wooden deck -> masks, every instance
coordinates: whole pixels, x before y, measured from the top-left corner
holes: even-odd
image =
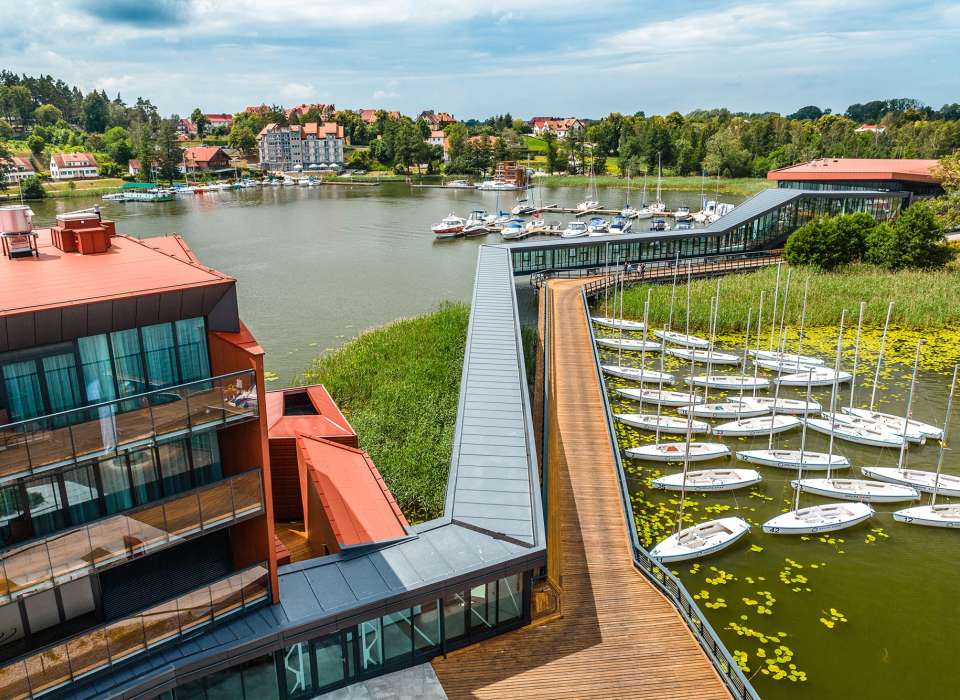
[[[289,522],[275,522],[275,535],[289,551],[291,563],[308,559],[318,556],[311,549],[304,526],[303,521],[293,521]]]
[[[726,687],[672,605],[633,566],[598,379],[594,365],[587,323],[580,297],[580,287],[589,280],[551,280],[551,338],[548,467],[553,493],[557,495],[549,505],[547,528],[554,532],[559,518],[561,619],[504,634],[432,662],[449,698],[635,698],[665,700],[730,698]],[[551,557],[559,543],[550,542]]]

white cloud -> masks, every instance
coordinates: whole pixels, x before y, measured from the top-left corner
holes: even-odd
[[[130,75],[117,76],[101,78],[94,83],[94,87],[100,90],[104,91],[110,95],[123,91],[127,88],[135,85],[136,79]]]
[[[379,89],[374,91],[372,95],[372,99],[379,101],[400,97],[397,92]]]
[[[290,100],[304,101],[317,96],[317,91],[313,84],[309,84],[294,82],[288,82],[282,87],[280,91],[283,97]]]

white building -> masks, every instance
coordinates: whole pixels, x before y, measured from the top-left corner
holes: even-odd
[[[558,139],[565,139],[573,135],[580,133],[584,130],[584,125],[581,120],[574,118],[553,118],[537,117],[532,120],[532,128],[533,134],[539,136],[549,132],[553,133]]]
[[[7,167],[0,167],[0,172],[5,172],[5,178],[7,182],[14,183],[36,175],[35,169],[27,156],[12,156],[9,162],[5,164]]]
[[[344,131],[342,126],[334,122],[325,122],[302,125],[282,126],[273,123],[267,124],[258,135],[258,142],[260,161],[262,169],[287,171],[302,169],[317,169],[324,166],[339,168],[343,163]]]
[[[432,130],[429,137],[426,139],[428,144],[441,147],[443,151],[443,158],[444,162],[449,162],[448,142],[446,133],[442,130]]]
[[[95,178],[99,176],[98,164],[92,153],[60,153],[52,155],[50,163],[50,175],[53,180],[63,180],[87,178]]]

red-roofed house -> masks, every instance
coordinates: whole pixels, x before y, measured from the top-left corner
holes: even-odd
[[[247,113],[252,113],[257,115],[262,116],[266,114],[271,111],[271,107],[265,104],[262,104],[258,106],[247,106],[244,111]]]
[[[449,144],[446,133],[442,130],[435,130],[437,129],[431,131],[430,135],[426,140],[430,145],[439,146],[443,149],[443,159],[446,163],[449,159]]]
[[[311,550],[319,556],[366,544],[402,539],[408,535],[408,524],[380,473],[366,452],[337,442],[314,437],[300,436],[297,441],[302,489],[304,493],[304,523]]]
[[[187,172],[191,172],[213,170],[218,170],[229,168],[230,164],[230,159],[228,154],[219,146],[196,146],[184,149],[184,163]]]
[[[315,109],[319,114],[320,118],[327,120],[332,120],[336,112],[336,108],[334,104],[315,103],[310,104],[306,103],[290,108],[285,110],[285,115],[289,121],[294,117],[301,118],[309,112]]]
[[[7,182],[16,182],[37,174],[28,156],[24,155],[14,155],[8,162],[4,164],[6,167],[0,168],[0,172],[5,172],[5,178]]]
[[[423,119],[434,129],[441,129],[448,124],[455,123],[456,121],[455,117],[451,114],[443,112],[436,113],[434,110],[425,110],[419,115],[418,119]]]
[[[196,136],[197,132],[196,126],[192,120],[185,118],[180,118],[177,124],[176,130],[179,135],[185,135],[189,137]]]
[[[51,155],[50,168],[51,178],[55,180],[63,180],[89,178],[95,178],[99,176],[97,161],[92,153],[59,153]]]
[[[227,131],[232,127],[233,115],[224,113],[215,113],[213,114],[204,114],[208,122],[208,131],[216,130]]]
[[[581,133],[584,129],[584,125],[582,121],[576,118],[566,118],[558,119],[537,117],[533,121],[533,131],[534,135],[542,135],[549,132],[554,134],[558,139],[565,139],[577,133]]]
[[[372,124],[376,122],[377,118],[377,113],[384,110],[374,109],[361,109],[356,111],[365,123]],[[401,115],[399,111],[385,111],[388,119],[395,120],[399,120]]]

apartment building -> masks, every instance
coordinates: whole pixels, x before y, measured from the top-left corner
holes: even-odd
[[[235,279],[201,265],[178,235],[139,239],[115,233],[114,224],[90,213],[58,215],[56,226],[36,232],[40,256],[0,260],[0,531],[0,698],[58,697],[82,679],[95,678],[199,630],[278,600],[265,414],[262,351],[239,317]]]
[[[343,164],[344,130],[342,126],[334,122],[314,123],[302,125],[283,126],[273,123],[268,124],[258,133],[258,145],[261,166],[265,169],[286,171],[330,167],[337,168]]]
[[[58,153],[52,155],[50,161],[50,175],[53,180],[67,180],[72,179],[95,178],[99,176],[98,164],[93,154],[89,153]]]

